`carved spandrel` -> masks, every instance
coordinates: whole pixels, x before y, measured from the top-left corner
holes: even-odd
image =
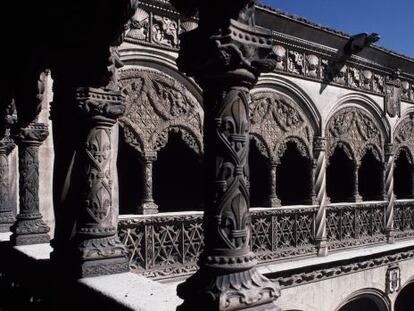
[[[280,144],[285,143],[291,137],[297,137],[299,149],[304,144],[305,148],[304,154],[308,155],[311,148],[311,143],[313,135],[313,129],[305,115],[301,112],[299,107],[293,100],[282,94],[274,92],[258,92],[253,95],[253,101],[250,106],[251,126],[251,131],[253,135],[261,137],[267,149],[271,150],[272,158],[277,158],[279,153]]]
[[[120,119],[121,124],[124,128],[128,128],[128,134],[135,134],[136,140],[140,141],[144,152],[156,150],[164,146],[168,139],[168,131],[179,131],[184,141],[187,145],[198,153],[202,151],[202,117],[203,113],[201,108],[195,99],[191,94],[183,85],[169,77],[161,73],[147,70],[129,69],[121,72],[121,79],[122,91],[126,98],[126,111],[125,116]]]
[[[396,71],[392,77],[387,77],[385,84],[385,94],[384,105],[385,105],[384,109],[390,117],[401,116],[401,98],[403,94],[403,89],[401,80],[399,78],[399,71]]]
[[[342,146],[349,147],[353,155],[351,158],[356,157],[355,161],[359,161],[363,156],[368,148],[374,147],[373,149],[378,157],[382,158],[384,141],[380,130],[375,122],[370,115],[361,109],[354,107],[340,109],[329,121],[327,127],[327,148],[328,158],[332,155],[337,145],[338,146]]]

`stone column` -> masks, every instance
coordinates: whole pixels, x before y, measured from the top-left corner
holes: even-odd
[[[394,243],[394,205],[395,201],[394,186],[394,174],[395,162],[394,145],[389,143],[385,145],[385,156],[386,164],[385,183],[387,198],[388,204],[387,202],[386,215],[386,235],[388,243]]]
[[[272,161],[271,164],[271,172],[270,176],[271,180],[271,193],[269,199],[269,207],[277,207],[281,206],[281,202],[279,198],[277,196],[277,190],[276,186],[277,182],[277,163],[276,161]]]
[[[362,202],[362,198],[359,193],[359,176],[358,176],[360,164],[356,161],[355,160],[353,175],[354,173],[354,175],[353,193],[350,199],[353,202],[357,202],[355,203]]]
[[[158,207],[155,203],[153,197],[153,164],[157,157],[156,152],[154,152],[149,154],[145,154],[142,161],[143,165],[143,196],[141,204],[138,208],[138,214],[154,214],[158,213]]]
[[[112,197],[112,177],[111,173],[112,161],[112,136],[111,129],[119,116],[123,114],[125,110],[124,98],[119,91],[114,91],[91,87],[89,88],[78,88],[77,93],[78,106],[84,116],[82,122],[85,130],[83,140],[83,148],[79,151],[84,173],[81,183],[83,190],[79,195],[82,199],[77,218],[76,233],[73,239],[75,249],[73,254],[75,262],[79,270],[75,272],[83,277],[113,273],[125,272],[129,270],[127,249],[120,241],[117,234],[117,213],[113,210]]]
[[[326,140],[322,137],[315,137],[314,142],[314,157],[317,159],[315,163],[314,178],[314,187],[316,195],[316,201],[319,206],[318,211],[316,217],[315,226],[316,238],[316,244],[318,251],[318,256],[326,256],[328,252],[327,239],[326,216],[326,206],[329,202],[328,201],[326,190]]]
[[[205,310],[280,310],[273,302],[280,294],[277,284],[264,277],[256,268],[256,259],[250,248],[250,225],[248,179],[249,130],[250,126],[249,117],[250,89],[254,86],[261,71],[273,69],[272,63],[264,60],[271,50],[271,34],[254,28],[254,1],[225,2],[217,0],[194,1],[181,1],[178,6],[185,12],[192,8],[199,11],[199,28],[181,35],[181,48],[177,62],[180,70],[196,78],[203,90],[205,116],[204,121],[204,163],[206,170],[207,199],[204,215],[205,248],[199,259],[199,269],[194,275],[178,286],[177,293],[185,301],[177,310],[195,310],[201,308]],[[230,19],[239,16],[237,20]]]
[[[10,231],[10,227],[14,224],[15,220],[16,220],[11,205],[9,194],[10,190],[9,177],[9,173],[8,154],[11,152],[15,145],[11,139],[5,136],[0,142],[0,232],[6,232]]]
[[[50,239],[48,233],[50,229],[45,223],[39,210],[39,147],[49,134],[47,125],[40,123],[32,123],[25,128],[21,128],[15,136],[15,139],[19,149],[19,193],[20,211],[17,217],[17,221],[12,227],[12,233],[11,240],[13,244],[18,245],[36,244],[43,243],[48,243]]]

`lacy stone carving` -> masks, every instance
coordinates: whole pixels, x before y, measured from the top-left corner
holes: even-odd
[[[138,40],[143,41],[149,41],[149,14],[144,10],[140,8],[138,8],[135,13],[133,17],[131,19],[128,26],[129,28],[126,34],[126,38]]]
[[[383,157],[384,143],[381,132],[377,125],[369,114],[361,109],[353,107],[348,107],[340,110],[329,120],[326,133],[327,143],[327,156],[331,157],[336,147],[348,146],[353,155],[350,158],[358,162],[360,161],[368,149],[371,149],[378,160],[382,162]]]
[[[126,98],[126,113],[119,121],[124,130],[125,140],[136,148],[144,152],[150,152],[162,148],[168,142],[168,133],[172,130],[180,132],[181,136],[186,144],[198,154],[203,151],[202,142],[202,123],[203,111],[195,99],[183,85],[169,77],[161,73],[149,70],[131,69],[121,71],[121,81],[122,91]]]
[[[395,143],[394,148],[394,152],[398,152],[401,148],[405,148],[409,150],[411,155],[414,155],[414,115],[410,115],[402,119],[397,126],[395,130],[394,139]]]
[[[298,149],[304,156],[309,158],[312,151],[313,129],[305,115],[301,112],[299,107],[293,100],[282,94],[275,92],[268,91],[266,92],[258,92],[253,95],[253,101],[250,106],[251,126],[251,135],[260,138],[264,147],[260,149],[271,150],[271,156],[274,161],[278,161],[283,154],[288,141],[292,141],[297,145]]]
[[[167,17],[163,17],[156,15],[153,16],[152,35],[152,39],[155,43],[171,47],[177,47],[178,43],[178,25],[176,21],[174,21]]]

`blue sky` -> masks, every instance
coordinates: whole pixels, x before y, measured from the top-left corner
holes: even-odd
[[[414,0],[262,0],[262,2],[287,12],[302,16],[314,22],[340,30],[352,35],[353,34],[364,32],[375,32],[380,34],[381,38],[377,44],[386,48],[391,49],[414,58]]]

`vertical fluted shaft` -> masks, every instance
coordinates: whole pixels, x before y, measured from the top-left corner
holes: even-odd
[[[156,159],[156,152],[149,154],[144,155],[142,162],[143,164],[143,196],[141,204],[138,208],[138,214],[151,214],[158,213],[158,206],[155,204],[153,196],[153,164]]]
[[[316,195],[316,201],[319,206],[315,221],[316,227],[316,243],[318,251],[318,256],[326,256],[328,251],[327,240],[326,217],[326,204],[328,203],[326,189],[326,140],[322,137],[316,137],[314,141],[314,152],[316,160],[316,166],[314,172],[314,187]]]
[[[20,211],[16,218],[18,219],[11,229],[13,233],[11,239],[15,245],[22,245],[31,244],[48,243],[50,239],[48,233],[50,229],[43,220],[39,208],[39,147],[48,135],[47,125],[40,123],[31,123],[30,125],[19,130],[15,137],[19,150],[19,193]]]
[[[274,161],[273,160],[271,164],[270,179],[271,191],[269,199],[269,207],[277,207],[281,205],[281,201],[280,200],[277,196],[277,163]]]
[[[386,220],[386,234],[388,243],[393,243],[394,241],[393,233],[394,229],[394,206],[395,202],[394,185],[394,169],[395,165],[394,160],[395,157],[393,145],[388,143],[385,147],[386,167],[385,180],[385,184],[387,197]]]
[[[9,152],[13,149],[14,143],[10,140],[12,139],[4,138],[0,141],[0,232],[8,232],[15,221],[15,217],[11,205],[9,193],[10,193],[9,174],[9,169],[8,156]]]

